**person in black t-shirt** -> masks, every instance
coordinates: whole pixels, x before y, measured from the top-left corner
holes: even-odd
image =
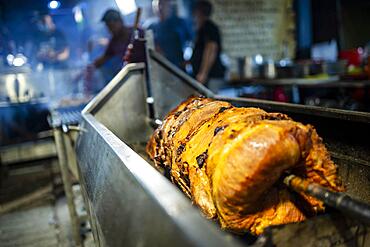
[[[212,91],[217,92],[218,89],[224,78],[225,68],[221,61],[220,56],[222,49],[221,37],[219,29],[216,25],[210,18],[212,11],[212,5],[207,1],[200,1],[196,2],[193,12],[197,28],[195,44],[191,61],[195,78],[201,83],[209,87]]]

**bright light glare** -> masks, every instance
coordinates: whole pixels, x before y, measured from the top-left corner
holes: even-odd
[[[76,6],[77,7],[73,8],[74,16],[74,20],[75,18],[76,23],[80,23],[83,22],[83,14],[81,8],[82,7]]]
[[[184,49],[183,58],[186,60],[190,60],[192,56],[193,52],[193,51],[192,47],[189,46]]]
[[[132,13],[136,11],[137,8],[135,0],[115,0],[115,1],[117,5],[124,15],[127,15]]]
[[[280,66],[283,67],[287,66],[287,61],[286,60],[282,60],[280,61],[279,62]]]
[[[23,54],[19,53],[20,54],[17,54],[14,58],[12,62],[12,65],[18,67],[25,65],[27,63],[27,59]]]
[[[155,122],[157,125],[161,125],[163,122],[161,120],[157,119],[156,118]]]
[[[262,55],[258,54],[255,56],[256,65],[257,64],[262,64],[263,63],[263,59]]]
[[[15,55],[9,54],[8,54],[6,58],[9,65],[12,65],[13,64],[14,56]]]
[[[26,62],[24,58],[22,57],[15,57],[13,61],[13,65],[17,67],[23,66],[25,63]]]
[[[59,1],[53,0],[48,3],[48,8],[52,9],[56,9],[60,7],[60,5],[61,5]]]

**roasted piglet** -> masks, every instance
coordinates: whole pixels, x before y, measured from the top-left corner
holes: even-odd
[[[296,122],[291,119],[286,115],[278,113],[269,113],[257,108],[237,108],[226,102],[213,100],[206,98],[192,97],[170,112],[161,125],[154,133],[147,145],[147,152],[156,165],[168,171],[172,181],[198,206],[206,217],[212,219],[217,219],[223,229],[239,233],[249,232],[260,235],[267,226],[276,225],[302,221],[309,217],[325,209],[323,203],[309,196],[290,191],[282,182],[282,177],[287,174],[294,174],[326,187],[334,191],[344,191],[338,178],[336,166],[331,160],[327,150],[313,127]]]

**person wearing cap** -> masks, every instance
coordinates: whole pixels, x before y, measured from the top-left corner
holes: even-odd
[[[99,57],[92,63],[95,68],[100,68],[104,64],[110,60],[114,60],[114,69],[116,74],[122,67],[122,59],[126,52],[127,47],[129,44],[133,33],[133,29],[129,27],[125,26],[123,19],[119,11],[112,9],[108,9],[104,14],[101,20],[106,26],[112,36],[105,51],[103,55]]]

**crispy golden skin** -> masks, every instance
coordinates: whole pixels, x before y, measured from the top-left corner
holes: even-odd
[[[222,228],[239,233],[249,231],[255,234],[260,234],[268,226],[302,221],[308,216],[324,210],[322,202],[303,194],[296,194],[289,191],[282,183],[280,178],[286,173],[292,173],[304,177],[310,181],[318,183],[335,191],[343,190],[337,176],[337,170],[320,138],[313,127],[292,121],[288,116],[278,113],[268,113],[258,108],[236,108],[225,102],[201,98],[192,97],[170,112],[162,124],[154,133],[147,145],[147,152],[157,166],[170,170],[171,179],[201,210],[207,218],[218,219]]]

